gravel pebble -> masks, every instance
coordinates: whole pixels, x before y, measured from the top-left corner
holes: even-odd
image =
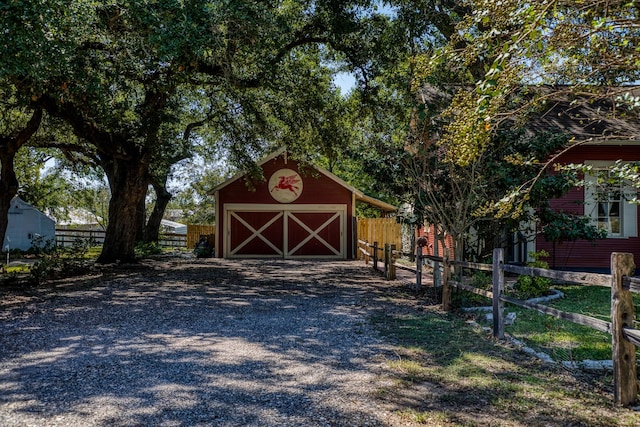
[[[147,261],[136,268],[119,267],[91,280],[63,282],[22,295],[2,294],[0,306],[0,426],[395,426],[406,425],[377,401],[374,394],[385,379],[385,358],[392,351],[371,328],[366,318],[388,304],[385,294],[396,282],[387,282],[358,261],[333,262],[197,259]]]

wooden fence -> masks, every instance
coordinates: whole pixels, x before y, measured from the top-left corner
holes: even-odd
[[[190,249],[195,248],[196,244],[203,236],[207,239],[208,243],[211,248],[215,248],[215,226],[209,225],[188,224],[187,228],[186,247]]]
[[[362,241],[373,242],[378,242],[381,248],[386,244],[393,245],[397,248],[402,248],[402,233],[401,224],[397,223],[396,218],[357,218],[357,239]]]
[[[91,242],[92,245],[103,245],[106,231],[100,230],[63,229],[56,229],[55,233],[56,241],[56,245],[65,247],[69,247],[73,245],[75,241],[79,239]],[[159,245],[163,247],[185,247],[186,245],[187,235],[183,234],[167,233],[162,233],[160,237]]]
[[[392,280],[396,278],[396,268],[401,266],[396,263],[396,245],[387,243],[380,247],[377,241],[372,244],[359,239],[358,242],[358,259],[363,259],[367,265],[371,261],[375,270],[378,270],[378,261],[383,261],[383,269],[384,275],[387,279]]]
[[[493,316],[493,335],[500,339],[504,338],[504,307],[505,302],[607,333],[612,336],[612,353],[614,384],[614,400],[617,405],[628,406],[635,404],[638,399],[638,384],[636,364],[636,347],[640,347],[640,330],[634,328],[635,322],[635,308],[633,302],[632,293],[640,293],[640,278],[632,276],[635,270],[633,254],[625,253],[611,253],[611,275],[580,272],[569,272],[505,264],[503,249],[493,249],[493,264],[484,264],[449,260],[448,251],[441,257],[418,255],[415,269],[397,264],[395,260],[401,253],[393,249],[390,245],[380,248],[376,244],[371,245],[364,241],[358,241],[358,247],[366,262],[372,259],[374,269],[378,269],[378,260],[382,255],[385,277],[391,280],[395,279],[396,267],[416,273],[416,286],[421,287],[423,259],[427,258],[434,262],[437,269],[442,264],[442,305],[444,310],[451,310],[451,289],[455,288],[483,296],[492,300]],[[587,286],[599,286],[611,288],[611,322],[578,313],[567,312],[543,305],[517,299],[504,294],[504,281],[505,273],[544,277],[562,282],[575,283]],[[452,266],[492,272],[492,291],[483,290],[451,279],[450,274]]]

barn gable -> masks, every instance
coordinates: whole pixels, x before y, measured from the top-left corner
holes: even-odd
[[[280,150],[260,162],[265,182],[256,183],[253,189],[246,188],[243,173],[234,177],[212,190],[216,200],[216,256],[221,257],[326,258],[337,259],[353,259],[355,252],[355,206],[358,199],[386,211],[393,211],[396,207],[368,197],[336,176],[319,167],[300,168],[297,162],[288,158],[285,150]]]

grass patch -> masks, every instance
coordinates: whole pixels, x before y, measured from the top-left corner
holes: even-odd
[[[401,418],[413,423],[437,427],[438,426],[445,426],[449,425],[450,418],[448,414],[444,412],[424,412],[411,409],[406,409],[398,412]]]
[[[611,360],[611,338],[609,334],[533,311],[517,307],[507,306],[506,310],[516,312],[517,318],[514,324],[505,326],[505,331],[538,351],[542,351],[548,354],[556,361]],[[581,314],[610,322],[611,292],[610,288],[573,285],[569,286],[556,286],[565,296],[559,299],[551,301],[547,305],[563,311]],[[635,295],[634,300],[637,311],[640,301],[640,296]]]
[[[582,374],[578,377],[556,365],[547,365],[499,341],[493,340],[491,335],[476,325],[468,322],[456,315],[428,309],[416,314],[382,314],[371,318],[371,322],[384,337],[395,346],[395,356],[390,357],[387,364],[396,382],[377,393],[379,398],[396,405],[399,416],[414,424],[451,426],[466,425],[472,426],[487,425],[505,426],[510,425],[561,425],[622,426],[640,425],[640,414],[612,406],[611,375],[598,376]]]
[[[534,350],[548,354],[555,361],[611,360],[611,336],[606,333],[547,315],[531,310],[506,304],[505,312],[516,312],[516,322],[512,325],[505,325],[505,332],[524,342]],[[546,305],[566,312],[577,313],[610,322],[611,289],[604,287],[573,285],[563,285],[553,287],[564,293],[564,298],[549,301]],[[492,304],[489,299],[468,292],[456,291],[457,301],[463,307]],[[634,295],[634,301],[636,308],[636,313],[640,313],[640,295]],[[479,313],[474,316],[479,319],[485,316]],[[640,361],[640,351],[637,357]]]
[[[30,270],[30,269],[29,265],[24,264],[26,265],[18,265],[5,267],[5,269],[6,273],[11,274],[28,274]]]
[[[90,246],[89,248],[88,246],[86,253],[83,254],[84,258],[87,259],[93,259],[93,260],[97,259],[100,254],[102,250],[102,246]]]

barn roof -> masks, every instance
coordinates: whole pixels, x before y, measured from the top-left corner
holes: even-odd
[[[366,195],[361,191],[347,183],[337,176],[323,168],[316,165],[311,165],[315,170],[348,190],[355,195],[356,200],[370,205],[386,212],[393,212],[397,210],[397,207],[382,201]],[[246,172],[241,172],[232,177],[208,192],[213,195],[213,194],[246,175]],[[286,149],[284,148],[272,153],[258,162],[256,163],[261,166],[269,161],[286,154]]]
[[[11,201],[11,204],[8,212],[9,214],[22,212],[23,211],[27,211],[32,212],[36,215],[53,223],[55,223],[54,219],[48,215],[42,212],[33,206],[22,199],[18,196],[14,196]]]
[[[604,142],[608,141],[625,142],[640,141],[640,122],[636,114],[621,106],[624,97],[638,97],[640,93],[640,88],[635,86],[609,88],[593,93],[573,93],[569,87],[553,87],[545,86],[536,89],[543,98],[549,95],[530,117],[524,127],[530,132],[536,133],[555,128],[561,129],[571,135],[579,141],[593,141]]]

